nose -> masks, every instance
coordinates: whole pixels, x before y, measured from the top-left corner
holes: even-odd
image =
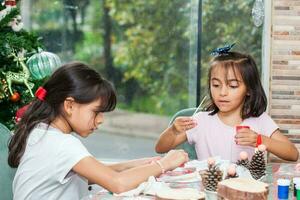
[[[104,119],[104,117],[103,113],[98,113],[95,119],[95,122],[96,126],[97,126],[102,123],[103,123]]]
[[[222,96],[226,96],[228,93],[228,87],[225,85],[224,84],[221,88],[220,95]]]

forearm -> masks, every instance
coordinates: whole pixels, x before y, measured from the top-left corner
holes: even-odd
[[[263,145],[264,144],[265,144],[267,148],[267,150],[280,158],[289,161],[297,161],[298,157],[298,151],[294,144],[292,143],[288,140],[284,140],[284,141],[264,136],[262,136]]]
[[[119,172],[135,167],[140,166],[146,164],[146,162],[151,158],[142,158],[140,159],[136,159],[127,161],[119,162],[121,163],[112,164],[108,165],[110,168],[114,170]]]
[[[153,164],[149,164],[134,168],[129,169],[119,173],[118,176],[117,181],[118,179],[118,185],[121,186],[121,193],[123,189],[123,191],[127,191],[135,188],[141,183],[147,181],[148,177],[153,176],[157,176],[161,174],[162,170],[158,164],[156,163],[151,163]]]
[[[126,170],[121,172],[117,172],[111,169],[105,165],[99,162],[95,159],[91,157],[86,157],[81,160],[72,168],[74,172],[86,178],[90,183],[94,183],[99,185],[112,192],[117,193],[125,192],[138,186],[141,182],[146,181],[149,176],[155,176],[159,175],[162,171],[161,167],[155,162]],[[162,165],[164,166],[166,170],[170,169],[171,165],[165,162],[161,161]]]
[[[156,144],[155,149],[157,153],[165,153],[172,149],[174,145],[173,145],[176,139],[176,134],[174,129],[173,126],[169,126],[160,136],[159,139]]]

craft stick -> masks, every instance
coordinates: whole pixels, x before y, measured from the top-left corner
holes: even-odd
[[[192,117],[196,114],[199,109],[200,107],[201,109],[202,104],[203,104],[207,97],[208,96],[204,96],[204,97],[195,111],[192,116]]]

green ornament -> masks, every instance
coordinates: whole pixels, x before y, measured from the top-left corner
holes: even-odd
[[[48,52],[43,51],[40,49],[39,48],[39,52],[35,54],[28,59],[26,63],[28,67],[32,77],[36,80],[40,80],[46,77],[51,75],[53,71],[55,71],[61,64],[61,62],[59,58],[56,54]]]

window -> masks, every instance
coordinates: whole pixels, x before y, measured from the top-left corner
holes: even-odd
[[[41,36],[46,50],[56,53],[61,58],[63,63],[73,60],[80,60],[89,64],[114,83],[118,94],[118,105],[116,111],[107,114],[102,128],[90,138],[83,141],[96,157],[107,158],[134,158],[153,155],[155,142],[159,135],[168,125],[171,116],[180,109],[195,105],[197,29],[198,1],[194,0],[188,1],[176,0],[170,1],[152,0],[130,1],[106,0],[76,0],[53,1],[49,2],[41,0],[35,1],[22,1],[22,8],[23,17],[26,27]]]
[[[259,69],[261,69],[262,31],[262,27],[256,27],[252,21],[251,13],[254,2],[253,0],[238,0],[234,1],[226,0],[215,0],[217,1],[202,0],[202,24],[201,53],[201,64],[202,68],[201,73],[201,90],[203,93],[207,93],[207,77],[209,65],[209,61],[213,58],[210,54],[214,48],[225,46],[227,44],[231,44],[236,43],[232,50],[232,51],[236,51],[249,54],[254,58]]]
[[[184,108],[196,106],[197,92],[197,61],[201,51],[201,84],[200,99],[206,94],[207,71],[211,50],[225,44],[236,42],[235,50],[249,53],[254,56],[259,66],[261,62],[261,28],[256,28],[251,21],[251,10],[253,1],[247,0],[227,1],[221,0],[214,1],[202,0],[143,0],[135,1],[123,0],[67,0],[61,1],[30,0],[22,2],[22,16],[26,27],[40,35],[45,46],[45,50],[55,53],[60,57],[63,63],[73,60],[83,61],[92,66],[105,77],[114,83],[118,94],[118,105],[115,111],[105,115],[105,122],[98,132],[83,141],[95,157],[104,158],[128,159],[154,155],[154,144],[159,135],[168,125],[171,116],[179,110]],[[200,12],[202,25],[201,42],[197,45],[198,37],[198,16]]]

